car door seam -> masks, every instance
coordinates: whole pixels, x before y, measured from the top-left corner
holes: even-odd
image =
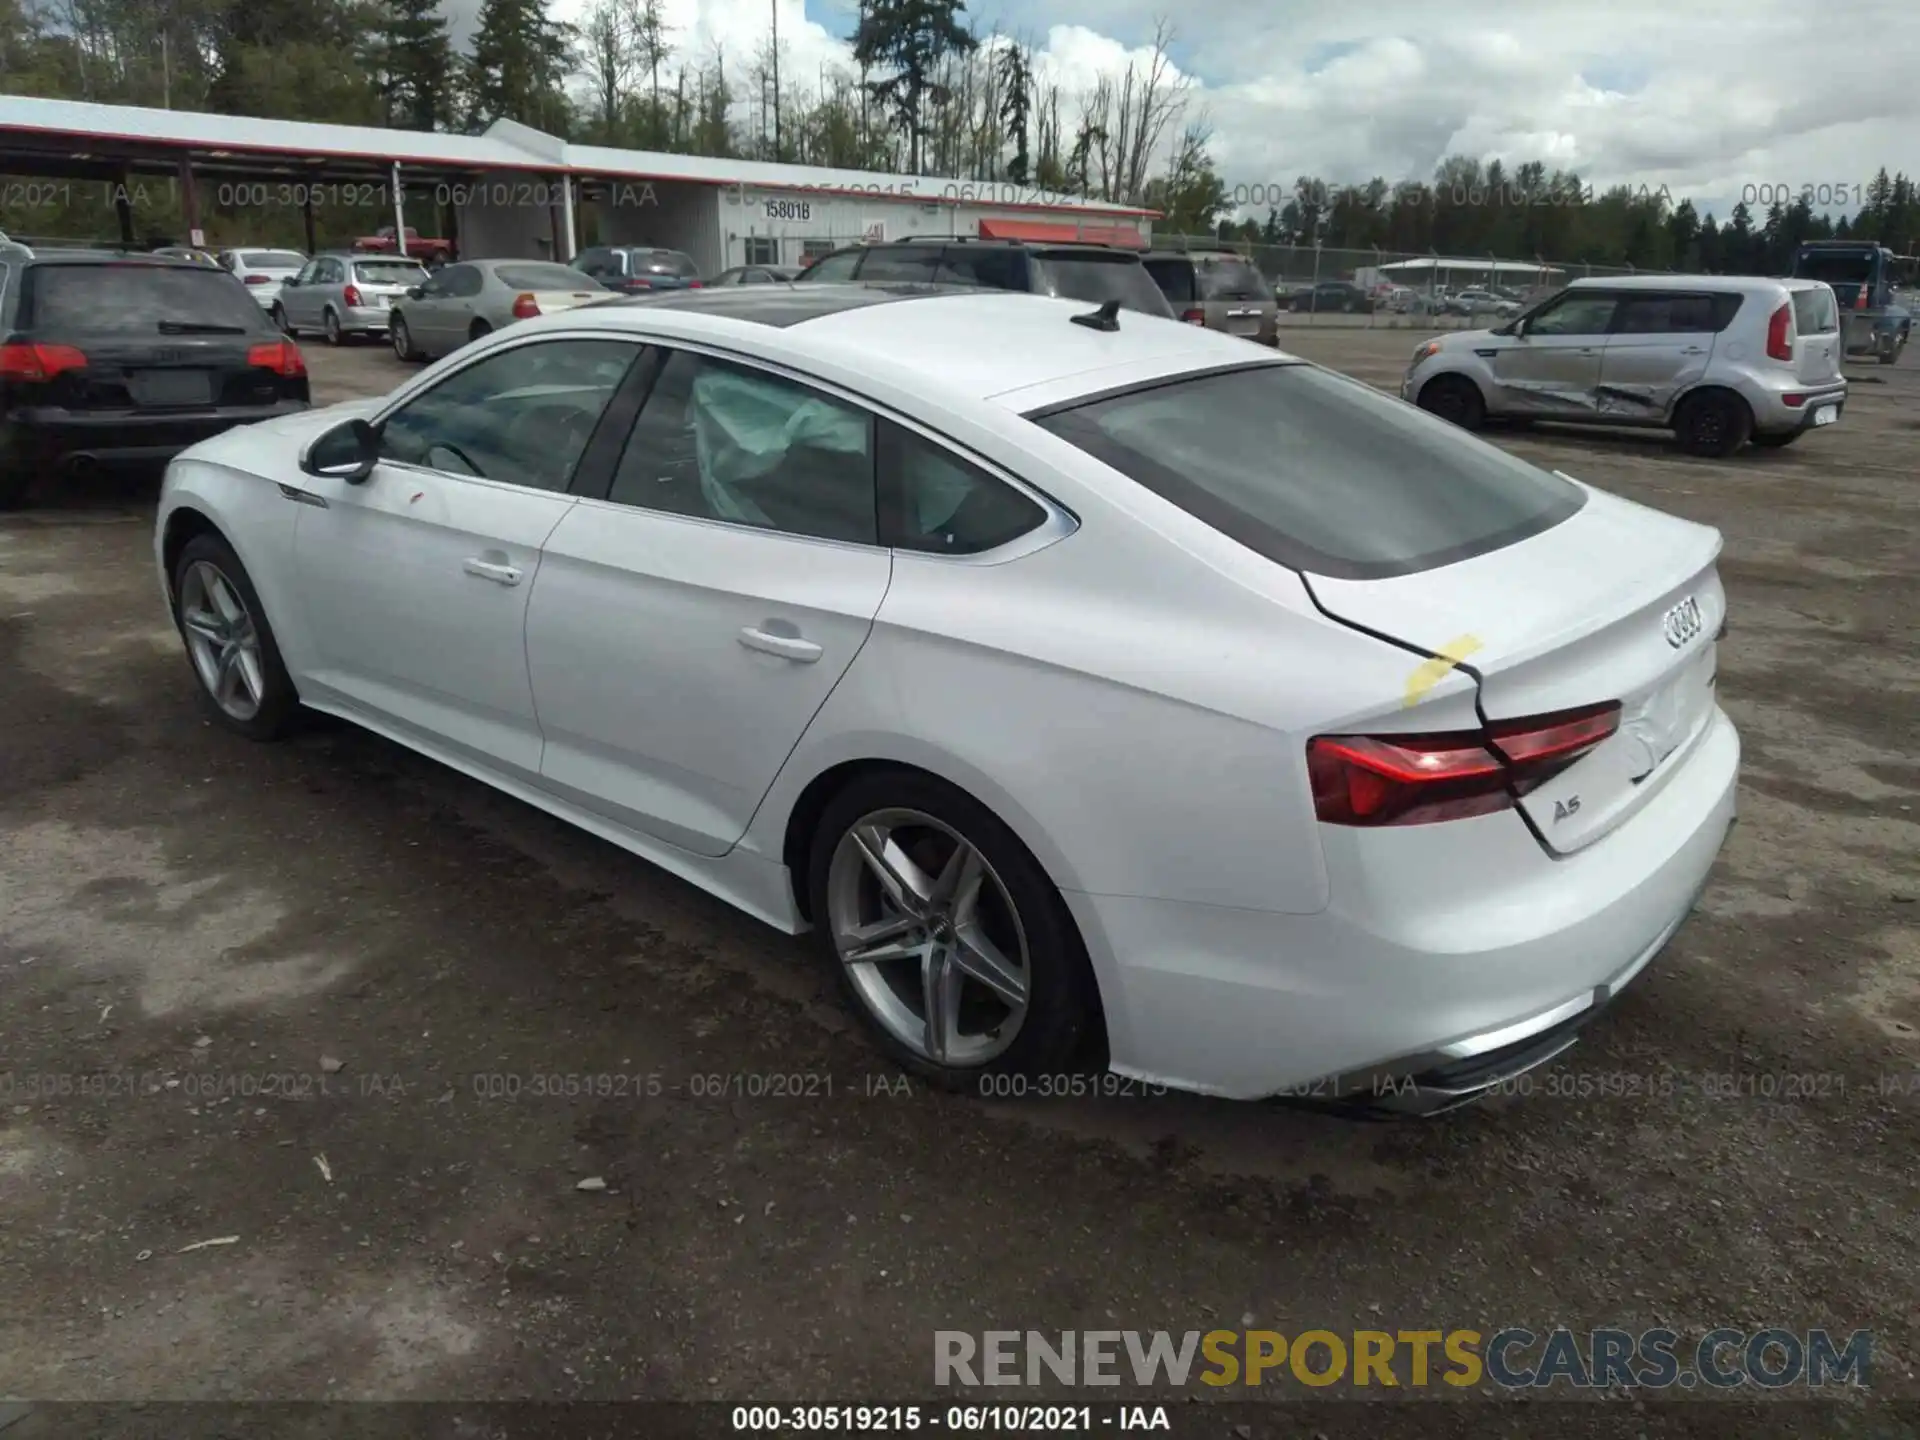
[[[522,607],[522,666],[527,682],[530,707],[536,732],[540,739],[540,754],[536,766],[536,775],[544,775],[545,750],[549,742],[540,716],[538,692],[531,666],[530,637],[530,621],[534,596],[544,564],[545,547],[579,502],[579,496],[559,492],[566,501],[548,531],[535,548],[535,562],[527,586],[525,603]]]
[[[778,788],[786,771],[820,714],[852,673],[860,655],[867,647],[878,625],[878,616],[883,610],[897,572],[897,553],[890,546],[883,551],[887,558],[888,570],[885,586],[868,620],[868,626],[847,662],[794,738],[787,753],[781,760],[738,837],[729,845],[720,858],[724,858],[737,850],[752,833],[768,800]]]

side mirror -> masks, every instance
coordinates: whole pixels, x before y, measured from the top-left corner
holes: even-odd
[[[323,432],[302,453],[299,464],[302,472],[310,475],[342,480],[349,484],[362,484],[369,478],[379,459],[379,435],[366,419],[354,418]]]
[[[422,286],[412,286],[406,292],[407,298],[418,301],[424,297],[424,291]]]
[[[298,287],[301,283],[300,277],[297,275],[286,277],[281,283],[283,288],[293,288]]]

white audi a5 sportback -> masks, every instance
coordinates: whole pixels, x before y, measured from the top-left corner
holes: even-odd
[[[1337,1096],[1432,1111],[1471,1097],[1556,1054],[1664,945],[1693,906],[1734,815],[1739,739],[1715,700],[1715,652],[1725,610],[1717,533],[1550,474],[1354,380],[1205,329],[1035,296],[810,284],[623,300],[517,325],[438,362],[385,398],[260,424],[194,446],[169,467],[155,537],[168,599],[212,715],[245,737],[276,737],[303,706],[347,718],[603,836],[788,932],[816,930],[854,1005],[901,1064],[938,1081],[1007,1090],[1006,1074],[1053,1076],[1101,1055],[1116,1075],[1232,1097]]]

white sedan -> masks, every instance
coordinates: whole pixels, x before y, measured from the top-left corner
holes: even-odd
[[[613,841],[787,932],[814,931],[855,1008],[898,1062],[935,1081],[999,1092],[1093,1066],[1134,1081],[1242,1098],[1303,1095],[1432,1112],[1475,1096],[1557,1053],[1664,945],[1692,908],[1733,817],[1740,742],[1715,698],[1715,644],[1724,614],[1718,533],[1550,474],[1356,381],[1194,326],[1026,295],[815,285],[731,288],[610,304],[518,324],[435,364],[384,398],[247,427],[193,447],[169,467],[155,537],[166,593],[211,715],[245,737],[277,737],[304,707],[345,717]]]

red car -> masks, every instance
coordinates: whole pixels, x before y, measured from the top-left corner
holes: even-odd
[[[430,267],[450,262],[454,257],[454,245],[448,240],[422,237],[414,227],[405,227],[405,254]],[[355,239],[353,249],[367,253],[393,253],[395,249],[395,227],[385,226],[376,231],[374,235]]]

